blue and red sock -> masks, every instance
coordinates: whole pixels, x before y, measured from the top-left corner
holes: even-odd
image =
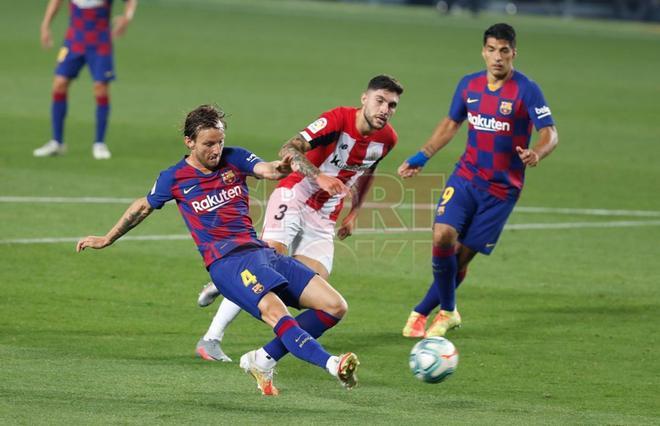
[[[455,246],[449,247],[433,247],[432,270],[433,268],[434,283],[438,288],[441,309],[449,311],[455,310],[455,301],[456,281],[458,269]]]
[[[296,320],[290,316],[283,316],[274,327],[274,331],[283,345],[296,357],[325,369],[328,361],[331,356],[310,334],[301,328]]]
[[[53,92],[52,97],[51,113],[52,135],[52,139],[61,144],[63,143],[64,123],[67,111],[67,92]]]
[[[425,295],[421,302],[414,308],[414,311],[422,315],[427,316],[440,304],[440,297],[438,288],[434,281],[432,282]]]
[[[435,308],[441,304],[440,287],[436,284],[435,273],[434,275],[434,279],[421,302],[414,308],[414,311],[427,317]],[[455,289],[457,289],[463,281],[467,273],[467,268],[464,268],[456,273]],[[455,295],[453,305],[455,309]],[[436,252],[435,247],[434,249],[434,255]],[[457,261],[458,261],[457,256],[455,256]]]
[[[107,96],[97,96],[96,99],[96,137],[95,142],[104,142],[110,110],[109,97]]]
[[[317,339],[327,330],[335,326],[341,320],[321,310],[310,309],[303,312],[295,318],[301,328],[309,333],[310,336]],[[262,347],[274,361],[278,361],[288,353],[289,351],[278,337]]]

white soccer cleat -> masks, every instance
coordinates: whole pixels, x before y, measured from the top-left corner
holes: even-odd
[[[94,159],[101,160],[111,159],[111,154],[106,144],[102,142],[97,142],[93,144],[93,146],[92,151]]]
[[[214,301],[220,294],[219,290],[216,287],[213,282],[209,282],[204,286],[199,294],[197,303],[201,307],[205,307],[213,303]]]
[[[254,350],[241,356],[239,365],[244,371],[254,377],[257,383],[257,386],[263,395],[272,396],[277,396],[279,393],[278,389],[274,386],[273,382],[274,368],[268,369],[263,369],[256,365],[256,351]]]
[[[210,361],[232,362],[231,358],[224,353],[221,348],[219,340],[206,340],[202,337],[198,342],[196,348],[196,355],[205,360]]]
[[[33,156],[38,157],[44,157],[61,155],[66,154],[67,148],[65,144],[61,144],[54,140],[51,140],[39,148],[35,149],[33,152]]]

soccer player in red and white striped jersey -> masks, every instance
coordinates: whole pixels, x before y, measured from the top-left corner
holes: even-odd
[[[360,208],[370,188],[377,165],[396,145],[398,136],[389,122],[397,108],[403,88],[397,80],[387,75],[378,75],[370,80],[366,90],[362,95],[360,107],[338,107],[325,112],[286,143],[280,151],[281,158],[291,158],[292,167],[295,172],[282,180],[269,199],[261,238],[280,253],[289,254],[302,262],[324,278],[329,276],[333,263],[335,226],[347,195],[352,194],[351,208],[335,234],[341,240],[352,234]],[[227,325],[241,312],[239,307],[226,299],[222,303],[206,335],[197,344],[197,355],[208,360],[229,360],[219,347]],[[267,345],[257,351],[257,361],[265,368],[272,368],[283,354]],[[204,288],[198,301],[201,306],[207,306],[218,294],[211,283]]]

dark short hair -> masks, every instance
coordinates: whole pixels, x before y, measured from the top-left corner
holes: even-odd
[[[382,74],[376,76],[370,80],[368,85],[367,90],[375,90],[384,89],[388,91],[396,93],[400,96],[404,90],[402,86],[397,79],[388,75]]]
[[[485,45],[488,38],[492,37],[498,40],[504,40],[508,41],[511,47],[514,48],[516,47],[516,33],[513,27],[505,23],[497,23],[488,28],[484,33],[483,40],[483,44]]]
[[[226,114],[220,107],[213,105],[208,104],[204,105],[201,105],[187,114],[183,129],[183,135],[191,139],[195,140],[199,132],[204,129],[213,128],[218,128],[218,122],[222,123],[222,127],[226,129],[227,125],[224,119]]]

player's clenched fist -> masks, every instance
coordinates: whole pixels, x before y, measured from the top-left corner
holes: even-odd
[[[530,167],[534,167],[538,164],[540,159],[538,154],[534,151],[529,149],[524,149],[520,147],[516,147],[516,150],[521,160],[525,165]]]
[[[418,174],[422,169],[428,160],[430,158],[421,150],[406,160],[401,165],[398,169],[398,173],[400,177],[405,178],[409,178],[414,176]]]
[[[397,171],[399,176],[405,179],[408,178],[412,177],[418,174],[422,169],[422,167],[411,167],[406,160],[399,167]]]
[[[319,174],[316,179],[317,183],[321,189],[327,192],[332,196],[343,193],[348,194],[349,190],[343,182],[339,179],[335,177],[330,176],[323,174]]]

